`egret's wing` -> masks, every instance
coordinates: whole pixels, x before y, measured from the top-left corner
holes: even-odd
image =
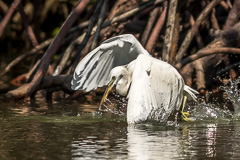
[[[149,114],[153,108],[157,108],[157,102],[155,97],[154,92],[151,86],[150,78],[148,74],[149,73],[146,67],[151,65],[151,63],[147,60],[149,59],[142,59],[140,55],[136,60],[134,70],[133,69],[132,81],[128,95],[127,117],[127,119],[128,124],[133,124],[141,121],[145,121],[148,117]]]
[[[132,60],[136,59],[139,54],[147,54],[149,53],[145,50],[134,36],[129,34],[125,35],[117,36],[109,39],[105,41],[98,47],[92,51],[85,57],[81,60],[76,68],[73,76],[72,85],[72,89],[77,90],[84,90],[89,91],[98,87],[106,85],[109,74],[112,68],[117,66],[129,64]]]
[[[173,111],[180,108],[182,102],[183,94],[184,82],[181,76],[174,67],[167,63],[156,59],[150,56],[140,55],[136,60],[136,62],[132,77],[132,82],[130,90],[128,96],[129,99],[128,104],[128,110],[127,115],[129,123],[134,123],[139,121],[143,121],[148,119],[151,120],[155,120],[165,122]]]

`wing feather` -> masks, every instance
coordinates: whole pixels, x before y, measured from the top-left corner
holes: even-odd
[[[112,68],[117,67],[115,66],[125,65],[136,59],[139,54],[147,54],[149,53],[145,50],[134,36],[129,34],[124,34],[126,35],[117,36],[109,39],[105,41],[98,47],[92,51],[80,61],[74,72],[72,83],[72,90],[84,90],[88,91],[98,88],[96,87],[101,87],[107,84],[109,74]]]
[[[181,105],[182,101],[183,95],[184,82],[181,76],[174,67],[167,63],[149,56],[143,55],[139,55],[136,60],[135,67],[133,71],[131,87],[128,96],[129,99],[128,104],[128,110],[127,115],[128,123],[135,123],[141,121],[149,120],[153,120],[161,122],[166,122],[168,118],[172,112],[179,109]]]

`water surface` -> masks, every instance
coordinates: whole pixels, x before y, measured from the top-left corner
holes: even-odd
[[[1,103],[0,108],[0,159],[6,160],[25,159],[115,159],[207,159],[240,159],[240,121],[229,118],[223,118],[213,119],[215,118],[197,120],[194,122],[180,122],[178,126],[162,126],[150,124],[140,124],[132,126],[128,126],[124,117],[109,113],[100,114],[98,111],[98,105],[87,105],[56,103],[50,107],[46,105],[42,104],[35,108],[28,107],[22,104],[7,104]]]

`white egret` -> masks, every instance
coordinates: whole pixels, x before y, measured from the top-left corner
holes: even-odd
[[[72,85],[72,90],[81,90],[90,91],[103,86],[108,85],[102,100],[103,103],[107,97],[108,93],[115,84],[116,86],[116,92],[123,96],[127,96],[128,100],[127,111],[127,122],[130,124],[148,120],[166,122],[169,116],[175,111],[179,111],[183,101],[184,91],[194,99],[196,99],[195,95],[196,91],[185,85],[184,80],[175,68],[169,64],[161,60],[154,58],[147,52],[133,35],[126,34],[111,38],[105,41],[81,60],[76,68],[73,76]],[[187,119],[186,115],[183,112],[183,118]]]

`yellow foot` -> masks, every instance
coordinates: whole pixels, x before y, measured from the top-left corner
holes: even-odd
[[[188,96],[184,96],[184,98],[182,110],[181,112],[182,116],[183,119],[188,122],[191,121],[193,121],[193,119],[186,117],[190,114],[188,112],[184,112],[184,108],[186,103],[187,97]]]
[[[186,117],[190,114],[187,112],[185,112],[181,111],[182,115],[182,117],[185,121],[190,122],[188,121],[193,121],[193,119]]]

